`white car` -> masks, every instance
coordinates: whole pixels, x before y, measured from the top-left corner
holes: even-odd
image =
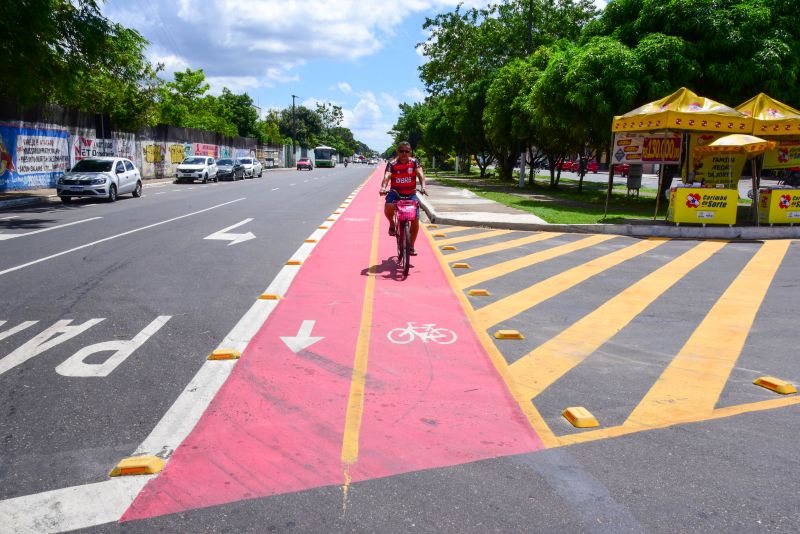
[[[209,156],[195,156],[186,158],[177,167],[175,176],[177,184],[183,181],[192,182],[197,179],[201,181],[206,184],[209,180],[218,181],[217,177],[218,171],[216,162],[214,158]]]
[[[260,177],[263,175],[263,167],[261,163],[255,158],[246,157],[244,158],[240,158],[239,162],[240,161],[244,167],[245,171],[245,178],[249,177],[253,178],[257,176]]]
[[[126,158],[110,157],[95,157],[81,160],[67,172],[58,179],[56,188],[58,196],[65,203],[69,203],[74,197],[89,197],[104,198],[111,202],[116,201],[118,195],[130,193],[137,198],[142,195],[142,180],[140,172],[132,162]]]

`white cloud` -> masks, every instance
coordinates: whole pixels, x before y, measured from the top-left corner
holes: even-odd
[[[346,82],[339,82],[338,84],[338,88],[342,93],[347,94],[352,94],[352,89],[350,85]]]
[[[343,0],[334,2],[329,0],[181,0],[177,2],[111,2],[103,8],[105,15],[136,28],[152,43],[152,48],[164,51],[158,55],[168,60],[168,67],[182,70],[188,66],[194,69],[203,68],[207,76],[231,80],[238,77],[246,79],[233,85],[250,88],[253,78],[262,86],[297,81],[298,75],[289,73],[292,69],[315,60],[355,59],[370,55],[380,50],[387,37],[391,36],[401,17],[433,8],[455,7],[459,0],[409,0],[398,9],[398,3],[381,0]],[[470,5],[485,2],[466,2]]]
[[[423,102],[426,96],[426,93],[419,89],[415,87],[404,92],[404,95],[410,98],[412,102]]]

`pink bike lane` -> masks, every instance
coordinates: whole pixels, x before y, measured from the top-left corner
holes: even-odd
[[[278,305],[253,340],[195,428],[173,454],[162,473],[148,483],[122,518],[122,522],[329,485],[338,485],[424,469],[430,469],[541,449],[542,445],[487,356],[427,240],[420,232],[409,278],[397,278],[395,240],[387,236],[388,223],[383,216],[383,199],[377,196],[381,175],[379,169],[314,249]],[[322,338],[296,354],[281,338],[294,336],[307,321],[314,321],[311,336]]]

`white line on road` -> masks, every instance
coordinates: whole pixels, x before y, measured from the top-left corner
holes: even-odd
[[[167,192],[164,191],[155,193],[153,194],[157,195],[161,195],[166,193]]]
[[[64,224],[51,227],[18,234],[0,234],[0,241],[13,239],[20,237],[28,236],[45,232],[74,225],[99,219],[103,217],[94,217],[92,218],[86,219]]]
[[[202,213],[246,199],[240,198],[235,200],[224,203],[201,210],[176,217],[163,221],[131,230],[76,247],[42,258],[20,265],[1,271],[0,276],[52,259],[98,244],[138,232]]]
[[[273,188],[272,191],[276,191],[280,189],[278,188]]]
[[[0,220],[8,220],[20,217],[18,216],[10,216],[6,217],[0,218]]]

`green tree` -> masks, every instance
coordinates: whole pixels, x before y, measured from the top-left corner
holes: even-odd
[[[256,137],[256,124],[258,120],[258,112],[253,106],[253,100],[248,94],[234,94],[227,88],[223,88],[222,94],[218,97],[219,105],[226,111],[225,115],[231,118],[231,121],[236,128],[238,137]]]
[[[86,112],[108,113],[119,126],[135,128],[154,119],[155,76],[160,67],[152,67],[143,55],[148,42],[137,32],[110,21],[102,15],[95,0],[25,0],[0,2],[0,19],[6,22],[0,47],[0,96],[18,99],[21,104],[54,103],[77,108]]]
[[[295,143],[307,148],[317,146],[319,139],[323,132],[323,125],[320,116],[314,111],[304,106],[297,106],[293,112],[292,108],[287,108],[280,111],[278,124],[281,134],[286,137],[293,139]]]

